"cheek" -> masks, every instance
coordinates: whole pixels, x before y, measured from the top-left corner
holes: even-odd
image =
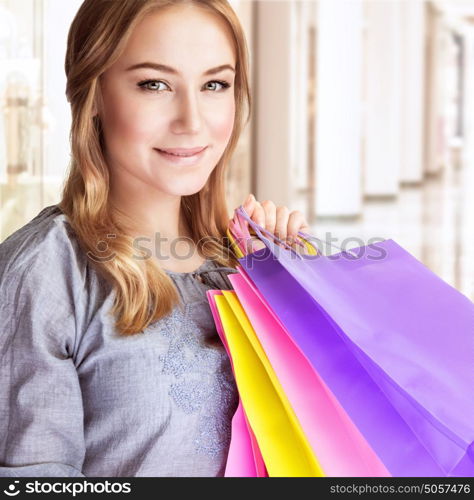
[[[229,105],[228,109],[222,110],[223,111],[213,116],[212,127],[213,140],[221,146],[225,147],[232,133],[233,128],[234,124],[235,114],[235,105]]]
[[[117,95],[110,94],[108,100],[104,104],[106,108],[106,129],[109,142],[119,146],[126,143],[139,144],[151,140],[151,133],[156,125],[156,116],[149,112],[146,107],[136,102],[136,100]]]

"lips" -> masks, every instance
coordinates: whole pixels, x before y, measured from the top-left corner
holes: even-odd
[[[167,149],[156,148],[161,152],[177,156],[184,157],[189,157],[201,152],[202,151],[207,147],[205,145],[204,147],[188,148],[165,148]]]
[[[187,149],[179,148],[168,149],[164,150],[156,148],[155,147],[155,151],[159,154],[161,158],[165,160],[169,163],[178,166],[189,166],[198,165],[203,157],[206,153],[208,147],[206,147]],[[177,151],[176,153],[171,151]],[[183,155],[183,150],[185,152]]]

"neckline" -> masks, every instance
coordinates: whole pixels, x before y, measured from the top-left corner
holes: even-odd
[[[168,274],[180,276],[185,276],[193,274],[200,271],[201,270],[205,267],[206,267],[210,260],[209,258],[206,258],[202,264],[199,267],[192,271],[186,272],[178,272],[170,270],[163,268],[164,271]]]

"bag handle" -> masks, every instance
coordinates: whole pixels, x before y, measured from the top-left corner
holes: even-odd
[[[275,241],[281,244],[285,248],[294,253],[299,258],[301,258],[301,255],[285,242],[269,231],[259,225],[248,216],[243,205],[240,205],[235,211],[238,216],[241,217],[247,221],[249,225],[254,231],[261,241],[269,248],[271,248],[270,241],[261,233],[263,232],[267,234]]]
[[[304,259],[304,257],[275,235],[260,226],[248,216],[242,204],[235,211],[237,215],[243,218],[248,222],[250,226],[267,247],[269,247],[269,240],[262,235],[261,230],[271,236],[274,240],[290,250],[298,256],[298,258]],[[319,255],[319,251],[310,241],[311,238],[324,244],[328,242],[298,230],[298,235],[314,249],[316,255]],[[349,253],[353,250],[344,250],[333,243],[329,243],[330,246],[337,249],[342,252]],[[358,254],[351,254],[358,258]]]

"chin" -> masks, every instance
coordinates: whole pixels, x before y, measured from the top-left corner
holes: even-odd
[[[178,196],[189,196],[198,193],[204,187],[205,183],[198,183],[194,184],[187,182],[189,183],[184,183],[180,185],[179,184],[172,186],[168,186],[168,189],[164,189],[168,194]]]

